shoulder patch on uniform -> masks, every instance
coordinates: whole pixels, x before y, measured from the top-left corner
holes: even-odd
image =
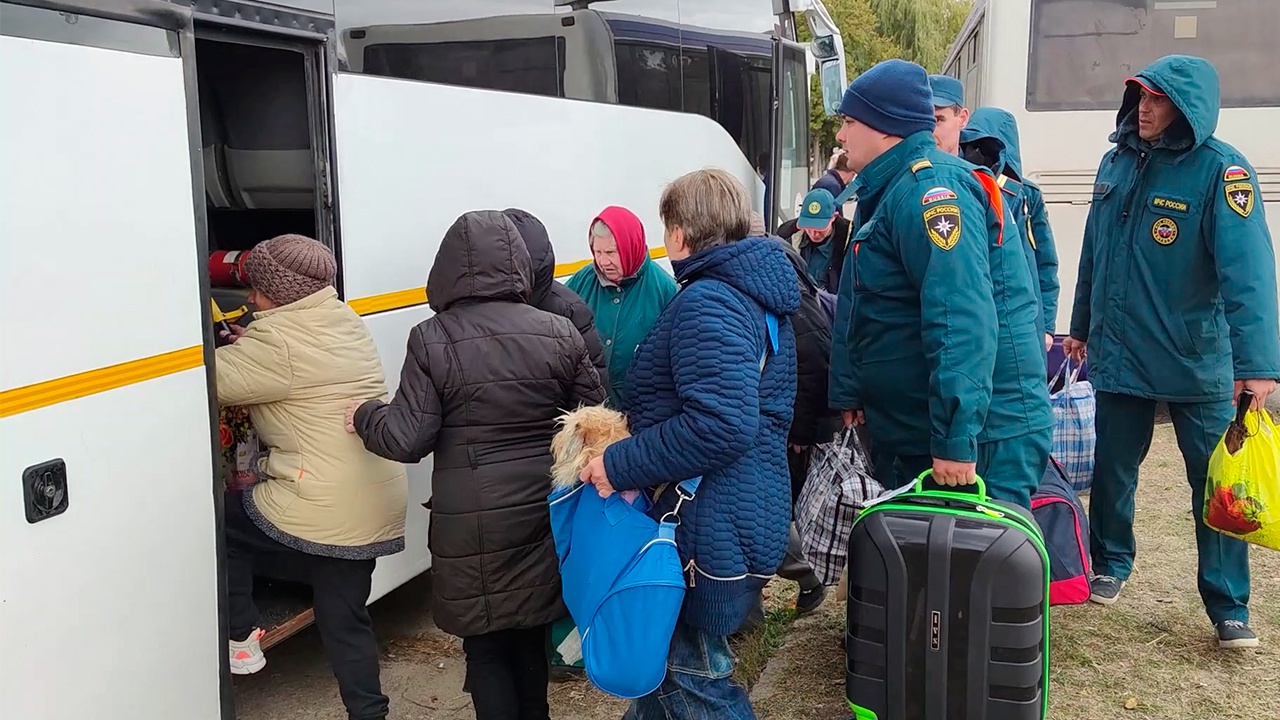
[[[912,173],[916,173],[924,169],[933,167],[931,163],[928,159],[923,159],[914,163],[910,166],[910,170]]]
[[[1248,218],[1253,208],[1255,200],[1254,188],[1250,181],[1230,183],[1224,186],[1224,194],[1231,209],[1242,217]]]
[[[1173,219],[1165,217],[1161,217],[1154,222],[1151,229],[1152,238],[1159,244],[1168,246],[1173,243],[1176,239],[1178,235],[1178,227],[1176,223]]]
[[[925,205],[945,200],[957,200],[957,195],[947,187],[939,186],[929,189],[922,197],[921,204]]]
[[[1249,179],[1251,177],[1249,172],[1243,167],[1239,165],[1231,165],[1225,169],[1223,176],[1223,182],[1232,182]]]
[[[937,246],[944,251],[950,250],[956,245],[961,233],[961,217],[958,205],[950,204],[930,206],[923,211],[923,219],[929,239]]]

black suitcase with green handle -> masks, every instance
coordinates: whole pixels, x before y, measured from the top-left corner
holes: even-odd
[[[1049,613],[1049,558],[1038,527],[1029,510],[987,498],[982,480],[967,489],[924,489],[928,471],[909,489],[868,506],[857,519],[850,534],[846,651],[846,695],[856,720],[1044,720],[1047,711]]]

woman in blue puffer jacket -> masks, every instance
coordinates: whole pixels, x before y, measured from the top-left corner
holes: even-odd
[[[661,195],[659,213],[665,226],[664,241],[680,289],[638,347],[630,372],[626,406],[632,437],[612,445],[582,473],[604,495],[623,490],[644,489],[701,476],[697,499],[681,508],[677,540],[689,588],[671,646],[668,676],[656,692],[635,701],[626,716],[629,720],[717,718],[755,718],[745,690],[731,681],[733,662],[726,639],[746,620],[763,585],[775,574],[787,546],[790,517],[790,485],[786,452],[796,390],[796,347],[790,319],[801,303],[794,269],[777,239],[748,237],[752,204],[742,183],[726,172],[709,168],[678,177]],[[674,508],[677,493],[669,488],[659,496],[653,515],[658,517]],[[779,320],[778,351],[771,350],[766,327],[766,312]]]

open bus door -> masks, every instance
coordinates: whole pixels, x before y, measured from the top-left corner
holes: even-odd
[[[771,166],[767,194],[770,199],[765,225],[772,232],[783,223],[796,217],[801,200],[809,188],[810,173],[809,160],[809,84],[804,46],[782,39],[774,39],[772,96],[772,139],[770,147]]]

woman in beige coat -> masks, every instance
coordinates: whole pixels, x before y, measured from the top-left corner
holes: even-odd
[[[382,720],[388,714],[388,700],[380,688],[377,644],[366,607],[376,558],[402,551],[407,496],[404,466],[367,452],[358,438],[345,432],[345,409],[352,400],[388,395],[376,346],[364,323],[333,289],[337,263],[327,247],[300,235],[285,235],[262,242],[252,250],[244,266],[252,288],[249,300],[257,309],[251,324],[222,335],[232,343],[216,350],[217,389],[220,405],[248,405],[255,429],[270,451],[258,465],[260,480],[248,491],[230,494],[226,509],[227,568],[230,609],[230,661],[233,674],[253,674],[264,667],[258,612],[252,600],[254,558],[264,555],[285,556],[307,573],[313,590],[316,623],[350,720]]]

